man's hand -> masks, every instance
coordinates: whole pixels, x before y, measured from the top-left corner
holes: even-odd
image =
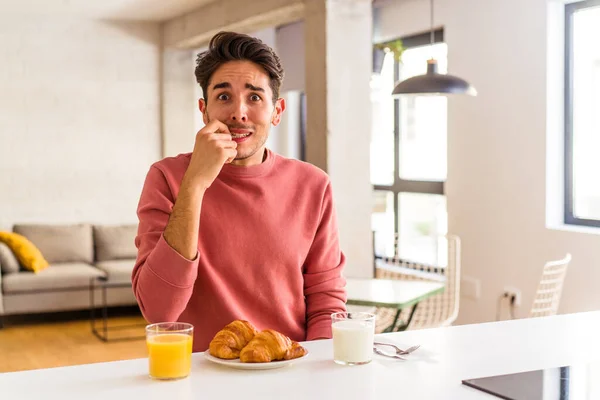
[[[209,123],[197,133],[194,147],[189,166],[184,177],[184,183],[202,191],[206,190],[214,181],[220,172],[224,164],[232,162],[235,158],[237,154],[237,143],[232,138],[227,126],[218,120],[214,120]]]
[[[194,259],[197,253],[201,210],[203,198],[205,191],[214,181],[220,172],[224,164],[233,161],[237,154],[237,143],[233,141],[227,126],[216,120],[209,123],[197,133],[194,148],[189,165],[184,176],[180,189],[163,236],[167,243],[184,257],[190,260]]]

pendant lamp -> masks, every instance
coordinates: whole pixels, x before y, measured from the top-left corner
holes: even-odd
[[[397,97],[403,95],[411,95],[422,94],[436,95],[459,94],[476,96],[477,92],[475,88],[463,79],[452,75],[438,73],[437,68],[437,60],[432,58],[427,61],[427,70],[426,74],[412,77],[397,83],[391,95]],[[430,44],[434,45],[434,38],[433,17],[434,13],[433,0],[430,0],[431,31],[430,34]]]

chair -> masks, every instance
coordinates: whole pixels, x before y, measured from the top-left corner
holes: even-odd
[[[571,254],[567,253],[565,257],[560,260],[547,262],[544,266],[542,274],[532,306],[530,313],[530,317],[536,317],[556,315],[560,301],[564,281],[571,258]]]
[[[433,266],[406,261],[399,258],[398,253],[392,258],[384,258],[376,263],[375,277],[386,279],[421,280],[446,281],[446,287],[444,291],[423,301],[419,302],[407,329],[418,329],[449,326],[457,319],[459,309],[460,289],[461,241],[457,235],[446,235],[439,238],[446,242],[448,254],[447,266]],[[375,311],[377,315],[376,332],[380,332],[392,323],[397,310],[384,308],[379,308]],[[400,315],[400,320],[407,321],[411,310],[405,308]],[[396,244],[394,248],[398,249],[398,238],[396,234]]]

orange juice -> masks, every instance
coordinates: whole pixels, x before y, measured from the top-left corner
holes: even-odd
[[[173,333],[166,333],[147,337],[147,344],[149,356],[149,373],[151,377],[158,379],[175,379],[185,377],[189,375],[191,368],[191,361],[193,337],[187,334]]]

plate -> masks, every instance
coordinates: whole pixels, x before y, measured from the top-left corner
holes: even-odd
[[[210,354],[209,350],[207,350],[203,353],[206,359],[217,364],[223,365],[228,367],[237,369],[254,370],[264,370],[281,368],[290,365],[307,357],[309,353],[308,352],[303,356],[295,359],[278,361],[274,361],[266,363],[243,363],[238,359],[228,360],[222,359],[215,357]]]

